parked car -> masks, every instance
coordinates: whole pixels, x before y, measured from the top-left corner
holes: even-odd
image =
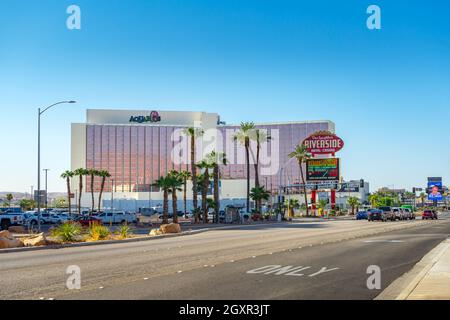
[[[0,229],[2,230],[6,230],[11,226],[13,226],[22,225],[24,220],[23,215],[23,213],[15,213],[7,210],[2,213],[0,213]]]
[[[102,220],[96,217],[82,215],[75,218],[74,221],[79,223],[83,226],[86,227],[92,224],[96,224],[103,225]]]
[[[185,217],[184,212],[180,211],[177,211],[177,216],[180,217]],[[168,215],[168,219],[173,219],[173,213],[169,212]],[[163,219],[163,214],[160,214],[158,218],[161,220]]]
[[[386,215],[385,211],[384,211],[380,209],[372,209],[368,210],[368,221],[376,221],[374,220],[386,222],[388,219],[387,215]]]
[[[105,224],[114,224],[121,223],[119,224],[132,223],[137,223],[137,218],[135,214],[123,211],[107,211],[102,213],[99,216],[95,217],[99,219]]]
[[[436,211],[434,210],[425,210],[422,215],[422,220],[433,219],[431,220],[435,219],[438,219],[438,216]]]
[[[23,215],[23,225],[27,227],[33,227],[37,225],[38,223],[38,218],[35,212],[33,211],[29,212],[25,212]]]
[[[368,219],[368,212],[366,211],[359,211],[356,215],[356,220],[364,220]]]
[[[377,209],[382,210],[386,219],[386,220],[395,221],[396,219],[396,217],[390,206],[382,206]]]

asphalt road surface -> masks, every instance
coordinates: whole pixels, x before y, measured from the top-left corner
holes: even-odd
[[[214,230],[200,234],[142,242],[0,254],[0,299],[229,299],[373,299],[393,281],[411,269],[421,258],[450,234],[450,215],[445,212],[438,221],[373,222],[361,221],[336,221],[255,226],[242,226],[225,230]],[[78,266],[81,271],[81,290],[67,290],[66,283],[70,275],[66,273],[68,266]],[[378,266],[381,271],[381,289],[368,289],[366,283],[369,276],[367,270],[369,266]]]

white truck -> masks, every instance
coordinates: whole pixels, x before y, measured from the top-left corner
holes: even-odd
[[[7,210],[5,212],[1,213],[0,214],[0,230],[7,230],[11,226],[15,226],[22,225],[24,221],[23,214],[21,213],[15,213],[11,211]]]
[[[97,216],[97,218],[101,220],[103,224],[126,224],[135,223],[137,222],[137,218],[135,214],[126,212],[124,211],[106,211]]]

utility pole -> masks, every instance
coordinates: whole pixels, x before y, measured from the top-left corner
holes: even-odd
[[[47,185],[48,171],[51,169],[43,169],[43,170],[45,173],[45,207],[47,211],[48,208],[48,183]]]

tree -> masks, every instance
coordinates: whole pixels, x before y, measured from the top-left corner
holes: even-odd
[[[217,224],[219,222],[220,200],[219,186],[220,176],[220,165],[227,165],[227,161],[225,153],[221,153],[213,151],[208,155],[209,161],[213,164],[214,198],[214,202],[215,204],[214,211],[215,212],[214,219]]]
[[[61,174],[61,178],[64,179],[66,179],[67,192],[67,196],[68,204],[69,215],[71,215],[71,185],[70,181],[74,176],[74,172],[69,170],[67,170]]]
[[[208,191],[210,183],[210,179],[209,170],[214,168],[214,163],[211,162],[209,158],[205,158],[197,164],[197,167],[203,170],[202,189],[201,195],[202,197],[202,207],[203,223],[208,223],[208,218],[207,197]]]
[[[349,197],[347,201],[347,203],[351,208],[351,214],[354,215],[355,213],[355,208],[359,206],[360,204],[359,199],[356,197]]]
[[[268,135],[266,131],[267,130],[256,129],[254,129],[250,131],[250,139],[256,142],[256,159],[254,159],[254,163],[255,177],[255,187],[259,187],[260,186],[259,177],[259,170],[260,154],[261,144],[266,142],[270,140],[271,139]],[[254,158],[253,153],[252,154],[253,158]]]
[[[295,209],[299,209],[300,207],[299,201],[296,199],[292,198],[288,200],[287,198],[285,201],[285,207],[288,208],[288,214],[290,217],[294,216],[294,211]]]
[[[78,176],[79,182],[79,188],[78,207],[78,214],[81,214],[81,200],[83,189],[83,177],[87,175],[88,171],[86,169],[82,168],[79,168],[74,171],[74,175],[77,176]]]
[[[111,174],[106,170],[102,170],[98,172],[98,176],[101,177],[101,185],[99,194],[98,199],[98,210],[100,213],[101,209],[101,202],[102,196],[104,189],[106,181],[106,179],[111,177]]]
[[[184,134],[190,137],[191,153],[191,171],[193,196],[193,203],[194,211],[196,211],[198,207],[197,192],[196,194],[197,186],[197,176],[196,169],[197,169],[195,157],[196,151],[196,138],[203,135],[204,131],[203,130],[199,128],[189,127],[184,130]],[[199,221],[195,221],[196,223]]]
[[[166,176],[161,176],[154,184],[154,186],[160,188],[163,192],[163,219],[162,223],[167,225],[168,221],[168,196],[169,192],[171,189],[171,184],[170,177]]]
[[[178,171],[174,170],[173,170],[169,172],[167,177],[170,188],[168,192],[172,195],[173,220],[173,223],[178,223],[177,206],[177,191],[181,191],[182,190],[181,186],[183,185],[183,180]]]
[[[426,206],[425,205],[425,199],[427,198],[427,194],[423,192],[421,192],[419,196],[420,200],[421,198],[422,207]]]
[[[28,199],[22,199],[20,202],[20,206],[23,211],[33,210],[35,208],[36,204],[34,200]]]
[[[269,200],[270,196],[271,195],[269,191],[265,190],[266,189],[262,186],[255,187],[251,189],[250,196],[253,201],[255,201],[256,207],[256,211],[257,213],[261,213],[261,209],[260,211],[261,205],[261,203],[264,199],[265,201]]]
[[[375,207],[379,206],[380,197],[379,196],[377,193],[374,193],[369,195],[368,199],[372,207],[373,208],[377,208]]]
[[[247,212],[249,212],[250,206],[250,159],[249,155],[250,143],[250,139],[252,135],[252,131],[255,127],[254,122],[242,122],[239,131],[233,136],[234,140],[238,142],[245,147],[246,159],[247,184],[247,191],[246,198]]]
[[[183,182],[183,196],[184,212],[185,216],[187,213],[187,180],[191,178],[191,174],[189,171],[185,170],[184,170],[179,173],[179,175]]]
[[[306,160],[310,158],[311,156],[307,151],[306,146],[302,144],[297,146],[296,147],[293,152],[289,153],[289,158],[294,158],[297,160],[300,172],[301,179],[303,186],[304,198],[306,206],[306,216],[310,215],[309,214],[309,210],[308,206],[307,195],[306,184],[304,176],[302,164],[306,162]]]
[[[14,198],[12,194],[10,193],[9,192],[6,196],[6,199],[8,203],[8,207],[11,208],[11,203]]]
[[[91,200],[91,214],[93,213],[95,206],[94,191],[94,187],[95,177],[99,176],[99,171],[95,169],[92,168],[87,170],[87,175],[91,176],[90,177],[90,182]]]
[[[328,203],[326,200],[322,199],[318,201],[317,206],[319,210],[319,211],[323,216],[323,212],[326,207]]]

